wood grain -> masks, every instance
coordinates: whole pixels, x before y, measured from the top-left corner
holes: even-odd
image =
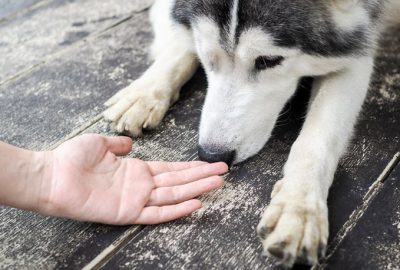
[[[151,33],[146,13],[139,13],[125,23],[107,31],[97,38],[75,48],[66,55],[61,56],[33,71],[28,75],[0,87],[0,123],[0,139],[7,142],[33,149],[41,150],[55,143],[75,130],[86,124],[103,110],[103,102],[142,73],[148,65],[147,51],[151,38]]]
[[[148,6],[150,1],[146,0],[125,1],[121,0],[104,0],[100,2],[95,0],[78,1],[58,0],[53,0],[49,1],[45,1],[41,7],[33,10],[24,15],[0,24],[0,74],[0,85],[12,79],[28,72],[37,66],[52,60],[57,54],[66,53],[65,58],[68,58],[68,52],[73,44],[79,45],[81,41],[87,40],[119,22],[123,21],[131,16],[136,12],[139,12]]]
[[[365,212],[356,226],[351,230],[328,260],[326,269],[399,269],[400,263],[400,166],[396,166],[398,167],[391,173],[382,186],[379,194]]]
[[[137,13],[125,23],[109,29],[94,39],[72,49],[68,54],[59,56],[28,74],[0,87],[0,139],[13,144],[38,150],[44,150],[63,140],[71,133],[82,130],[92,122],[94,117],[103,110],[102,103],[110,96],[139,75],[148,65],[146,56],[151,34],[146,14]],[[79,268],[91,261],[99,253],[119,237],[127,228],[113,227],[82,223],[53,218],[47,218],[25,212],[0,206],[0,268],[27,268],[33,266],[38,269],[59,268]]]

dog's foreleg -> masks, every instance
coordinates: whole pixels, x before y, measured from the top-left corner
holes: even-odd
[[[181,87],[191,78],[198,66],[198,61],[194,52],[194,47],[190,30],[174,22],[169,11],[172,1],[162,0],[158,0],[154,5],[151,13],[151,17],[155,34],[155,38],[152,50],[152,55],[154,62],[144,74],[130,85],[118,93],[106,102],[108,109],[104,112],[104,116],[107,120],[112,121],[115,129],[120,132],[128,132],[135,136],[140,135],[143,129],[156,127],[160,123],[170,106],[178,100]]]
[[[373,67],[373,60],[371,56],[352,61],[353,64],[340,72],[334,73],[317,79],[316,85],[318,88],[313,100],[301,133],[293,146],[284,170],[284,178],[275,185],[271,202],[264,214],[258,228],[258,232],[262,240],[265,252],[287,266],[292,266],[296,261],[309,264],[316,264],[318,260],[318,255],[324,254],[328,237],[328,217],[327,202],[328,192],[331,185],[338,162],[345,150],[367,91]]]

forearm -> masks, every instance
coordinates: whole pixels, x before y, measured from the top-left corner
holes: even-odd
[[[46,152],[34,152],[23,149],[0,142],[0,204],[28,210],[37,211],[40,203],[40,195],[44,186],[46,159]]]

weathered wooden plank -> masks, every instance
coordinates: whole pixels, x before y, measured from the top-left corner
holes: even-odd
[[[81,267],[91,260],[102,250],[116,239],[126,229],[122,227],[115,227],[92,224],[82,223],[54,218],[44,217],[20,211],[1,208],[0,237],[1,241],[0,250],[0,269],[52,269],[64,267],[70,269],[76,269]],[[68,260],[75,253],[79,253],[81,260]]]
[[[16,210],[1,208],[0,213],[0,240],[3,244],[0,248],[0,268],[7,268],[12,267],[19,268],[33,265],[38,268],[79,268],[84,266],[92,260],[102,251],[115,242],[124,234],[127,227],[114,227],[76,222],[53,218],[46,218]],[[204,76],[200,71],[183,92],[182,100],[176,105],[167,119],[157,131],[146,133],[145,137],[137,140],[134,149],[133,156],[149,160],[189,160],[195,158],[191,152],[185,152],[189,145],[196,145],[196,122],[186,122],[187,117],[198,112],[191,110],[191,103],[196,102],[196,107],[201,105],[205,83]],[[94,132],[111,135],[116,135],[109,127],[105,121],[101,121],[85,132]],[[12,229],[19,227],[18,232]],[[33,244],[41,247],[36,249]],[[177,139],[171,141],[171,137]]]
[[[198,232],[202,229],[209,229],[210,238],[204,237],[205,232],[197,237],[199,241],[192,241],[195,243],[206,241],[211,238],[214,239],[214,243],[224,243],[234,245],[239,243],[238,247],[230,247],[236,251],[241,247],[246,246],[249,241],[251,245],[245,251],[242,257],[238,257],[226,258],[237,253],[225,253],[225,249],[218,250],[210,249],[210,252],[216,252],[215,261],[222,259],[216,255],[223,254],[222,261],[227,261],[231,260],[231,264],[242,258],[245,263],[249,262],[247,258],[253,258],[253,261],[260,261],[264,258],[259,258],[259,247],[254,234],[253,230],[258,219],[258,215],[268,199],[259,199],[255,207],[251,199],[253,194],[266,197],[270,194],[270,186],[279,176],[279,172],[282,165],[287,154],[288,148],[295,135],[296,131],[289,124],[276,130],[274,139],[266,146],[266,150],[242,168],[238,168],[232,173],[228,184],[224,191],[208,196],[208,202],[215,200],[220,200],[216,204],[216,208],[212,205],[202,213],[193,219],[186,220],[189,224],[184,220],[177,223],[173,223],[166,227],[156,227],[153,233],[155,237],[161,237],[160,241],[169,239],[162,236],[166,233],[172,233],[173,227],[180,227],[180,233],[189,227],[196,227]],[[92,256],[108,244],[103,242],[100,246],[89,244],[99,241],[106,240],[108,236],[115,232],[114,229],[108,230],[104,227],[106,231],[104,235],[97,239],[94,234],[95,229],[87,229],[88,235],[83,234],[85,227],[82,227],[76,230],[68,230],[68,226],[58,219],[51,219],[54,224],[50,225],[47,223],[36,231],[29,233],[30,223],[34,223],[29,216],[26,222],[26,226],[22,226],[18,241],[14,237],[14,241],[9,241],[5,243],[6,249],[1,253],[9,255],[4,259],[12,265],[17,265],[18,260],[21,266],[31,264],[35,264],[44,267],[63,266],[68,267],[69,263],[74,262],[77,267],[90,260]],[[169,160],[184,159],[192,159],[195,155],[197,127],[197,123],[199,111],[203,98],[203,93],[199,91],[190,91],[186,97],[174,108],[162,127],[157,131],[150,134],[143,139],[139,140],[134,155],[148,159],[164,159]],[[376,134],[369,134],[362,136],[358,133],[354,149],[353,156],[350,154],[344,163],[344,167],[340,171],[347,173],[346,178],[339,177],[338,179],[352,179],[359,171],[360,166],[365,175],[373,175],[378,169],[379,165],[370,166],[372,159],[365,160],[372,153],[380,159],[378,164],[385,163],[384,156],[386,150],[389,152],[393,150],[391,146],[394,141],[398,143],[399,139],[391,134],[387,136],[383,133],[385,138],[380,141],[381,146],[377,149],[375,143],[368,144],[369,140],[377,135],[382,136],[378,129]],[[363,119],[367,125],[372,124],[372,128],[377,128],[377,123],[380,121],[386,128],[395,132],[398,127],[390,121],[396,120],[398,115],[398,95],[389,106],[388,112],[374,119]],[[84,236],[78,241],[74,238],[67,240],[72,245],[63,245],[59,243],[63,241],[51,242],[54,246],[49,244],[48,239],[40,235],[41,230],[45,227],[51,227],[48,234],[53,238],[57,240],[67,235],[80,234]],[[375,93],[369,103],[375,109],[368,109],[373,113],[387,108],[377,108],[377,104],[382,105],[392,99],[380,94]],[[104,63],[96,72],[84,68],[82,72],[89,71],[88,77],[78,76],[79,80],[83,78],[93,78],[87,80],[89,85],[83,85],[89,89],[90,84],[94,85],[92,79],[100,78],[101,82],[105,82],[104,77],[98,77],[94,76],[102,69],[106,69],[109,66]],[[211,220],[212,224],[219,225],[218,221],[213,218],[220,218],[224,220],[225,226],[206,226],[198,229],[196,222],[199,221]],[[93,115],[83,114],[79,107],[79,113],[64,108],[61,111],[66,115],[59,117],[79,117],[79,115],[85,115],[85,118]],[[201,265],[203,258],[203,254],[196,253],[193,246],[188,246],[187,253],[194,254]],[[101,122],[91,130],[105,133],[109,132],[108,128]],[[29,143],[26,142],[28,135],[18,141],[26,146],[41,137],[36,134],[34,134]],[[13,231],[9,228],[19,227],[18,222],[12,227],[2,227],[1,232],[5,232],[3,239],[9,238],[8,232]],[[364,185],[354,186],[351,192],[355,193],[356,198],[361,198],[357,191],[367,189]],[[383,86],[387,87],[396,84],[396,79],[377,83],[379,87]],[[352,157],[357,154],[358,149],[363,149],[366,155],[353,162]],[[46,130],[53,125],[47,124],[43,127],[44,136],[52,136],[57,133]],[[171,243],[171,250],[165,255],[175,254],[174,249],[182,247],[176,241]],[[126,81],[130,76],[126,74],[118,74],[120,81]],[[240,188],[249,190],[249,196],[237,193]],[[234,215],[243,212],[248,212],[248,215],[237,215],[232,225],[226,224],[234,219]],[[184,266],[191,267],[191,261],[186,261],[187,258],[179,258],[185,262]],[[50,143],[47,141],[43,141],[35,146],[39,148]],[[75,59],[79,63],[86,54],[79,54]],[[41,249],[31,249],[33,243],[46,248]],[[98,101],[95,97],[91,104],[83,103],[91,108],[87,109],[92,110],[92,104]],[[57,236],[57,230],[61,227],[67,229]],[[64,124],[69,122],[65,120],[58,120],[54,123]],[[53,66],[61,71],[69,69],[62,69],[63,65]],[[149,253],[142,253],[151,257],[154,250],[149,249]],[[70,69],[75,69],[81,65],[71,65]],[[67,86],[72,87],[77,81],[72,81]],[[125,63],[133,65],[132,58]],[[350,181],[344,181],[344,185],[350,186]],[[61,137],[69,132],[60,131]],[[31,237],[28,242],[23,241],[27,236]],[[118,56],[114,56],[114,61],[120,61]],[[46,111],[49,114],[54,113],[54,109]],[[30,126],[36,128],[41,128],[39,124]],[[265,179],[272,181],[267,185],[265,185]],[[211,261],[205,260],[202,265],[206,265]],[[109,85],[105,91],[113,91]],[[243,227],[247,227],[248,230],[242,233]],[[228,229],[236,229],[236,232],[229,232]],[[183,240],[193,238],[186,235]],[[174,234],[170,237],[179,237],[179,234]],[[0,219],[7,220],[10,215]],[[231,235],[237,232],[238,236],[234,237]],[[370,130],[371,127],[365,128],[365,125],[363,130]],[[360,142],[367,143],[365,148]],[[109,60],[109,65],[113,65],[113,61]],[[19,245],[13,245],[13,242],[19,242]],[[255,180],[248,179],[255,175]],[[159,255],[157,249],[154,256]],[[205,88],[203,78],[203,85],[200,89]],[[112,83],[117,85],[117,79]],[[29,120],[23,123],[29,125]],[[55,141],[58,135],[54,135],[54,141]],[[264,180],[259,177],[264,174]],[[255,191],[253,191],[253,184],[255,183]],[[250,199],[246,205],[245,199]],[[225,239],[222,239],[224,235],[229,237]],[[29,248],[19,248],[25,245]],[[266,160],[262,164],[259,160]],[[147,46],[144,41],[141,45]],[[124,49],[128,50],[133,49],[129,47]],[[59,74],[55,72],[52,77]],[[389,120],[381,121],[387,117]],[[127,43],[127,38],[122,40]],[[57,94],[63,95],[62,91]],[[43,119],[46,114],[42,113]],[[345,206],[350,208],[351,204]],[[75,224],[82,225],[73,222],[70,224]],[[23,93],[22,89],[21,91],[16,93]],[[81,102],[80,98],[76,102]],[[175,262],[180,261],[175,258]],[[106,53],[114,52],[111,50]],[[59,87],[63,86],[60,82]],[[128,32],[125,32],[125,38]],[[384,57],[385,61],[389,59]],[[54,95],[49,98],[55,98]],[[52,69],[48,68],[47,72]],[[126,56],[129,54],[121,54]],[[29,88],[29,84],[25,84]],[[276,162],[273,158],[277,158]],[[155,263],[154,259],[151,263]],[[273,171],[268,172],[268,169]],[[83,242],[81,245],[79,241]],[[296,113],[294,115],[296,119]]]
[[[208,204],[207,208],[193,216],[176,222],[155,227],[147,227],[134,238],[107,263],[102,266],[106,269],[230,269],[265,269],[272,266],[272,262],[261,256],[261,246],[255,232],[259,217],[268,201],[272,186],[280,177],[280,172],[289,151],[289,147],[297,132],[292,120],[287,124],[276,129],[273,137],[260,154],[251,160],[234,168],[227,178],[227,183],[223,189],[203,198]],[[349,152],[341,162],[329,200],[331,226],[330,231],[332,236],[336,235],[354,209],[362,203],[364,196],[398,149],[400,138],[400,127],[398,123],[400,115],[400,89],[398,71],[399,36],[394,36],[400,29],[393,29],[384,42],[385,50],[381,52],[377,60],[377,71],[371,86],[371,90],[356,130],[355,138]],[[185,132],[195,133],[191,129],[197,130],[197,126],[190,123],[199,121],[201,98],[188,106],[194,113],[188,114],[177,107],[171,114],[184,118],[180,121],[187,122]],[[196,154],[196,140],[186,148],[179,146],[180,152]],[[178,147],[182,141],[171,136],[167,138],[171,148]],[[290,116],[298,119],[300,114],[295,110]]]
[[[66,55],[62,56],[30,73],[26,76],[0,87],[0,136],[0,140],[35,149],[42,149],[53,144],[97,115],[103,110],[102,104],[107,98],[141,74],[148,64],[146,55],[151,36],[150,29],[146,14],[136,14],[130,21],[113,29],[75,49]]]
[[[93,0],[81,1],[54,0],[44,3],[41,7],[14,19],[0,24],[0,73],[0,85],[9,79],[19,75],[23,74],[35,66],[51,60],[55,54],[64,51],[72,45],[78,43],[128,17],[133,13],[142,10],[149,5],[150,0],[133,0],[135,1],[111,0],[100,1]]]
[[[37,149],[46,149],[83,125],[87,125],[93,117],[102,111],[102,103],[110,96],[140,74],[148,64],[146,54],[151,35],[146,14],[135,14],[131,20],[108,31],[73,51],[65,57],[61,57],[39,68],[27,76],[1,87],[0,92],[0,139],[21,146]],[[67,267],[77,268],[86,264],[124,232],[126,228],[102,226],[69,221],[53,218],[45,218],[32,214],[0,206],[0,268],[23,268],[34,267],[40,269]],[[75,259],[69,260],[74,254],[78,254]]]
[[[382,185],[382,189],[369,207],[362,216],[358,223],[344,239],[333,255],[329,258],[328,263],[325,269],[386,269],[390,270],[399,269],[400,265],[400,165],[397,168]]]

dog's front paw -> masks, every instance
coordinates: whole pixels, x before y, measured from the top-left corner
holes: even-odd
[[[112,122],[112,126],[119,132],[127,132],[135,136],[141,135],[143,129],[150,129],[158,126],[171,105],[171,98],[168,94],[170,90],[155,86],[155,82],[148,82],[139,79],[126,88],[120,91],[105,103],[108,108],[103,114],[105,119]]]
[[[314,265],[318,263],[319,256],[324,256],[328,237],[328,224],[327,205],[321,198],[312,192],[291,191],[285,191],[282,187],[282,183],[278,182],[273,194],[272,200],[270,204],[267,208],[257,229],[263,245],[264,251],[268,256],[275,258],[278,262],[286,267],[291,267],[296,263]]]

